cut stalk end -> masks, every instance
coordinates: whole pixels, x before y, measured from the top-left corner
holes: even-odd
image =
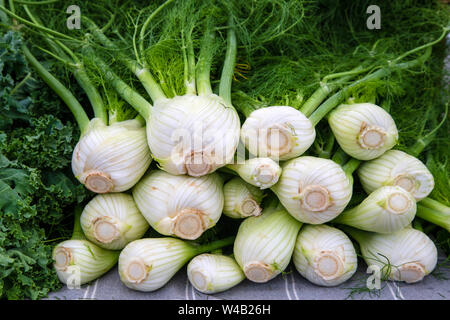
[[[120,233],[118,224],[109,217],[105,216],[97,219],[93,222],[94,236],[96,240],[102,243],[110,243],[120,238]]]
[[[191,154],[187,156],[185,163],[186,163],[186,168],[188,175],[196,177],[205,175],[211,172],[212,168],[211,161],[209,157],[203,153],[201,152],[192,152]]]
[[[396,177],[393,184],[394,186],[398,186],[404,189],[409,192],[413,192],[415,188],[416,184],[415,178],[412,176],[408,174],[401,174]]]
[[[61,271],[65,271],[72,261],[72,254],[70,249],[68,248],[63,247],[59,247],[55,249],[54,257],[53,257],[55,262],[54,265],[56,269]]]
[[[344,265],[342,260],[340,256],[333,252],[329,251],[322,251],[316,258],[314,262],[314,270],[322,279],[327,280],[332,280],[338,278],[342,273],[344,269]]]
[[[386,208],[389,212],[400,215],[406,213],[410,208],[412,204],[410,199],[404,194],[397,192],[390,194],[386,202]]]
[[[385,142],[386,136],[386,132],[381,128],[377,126],[373,125],[368,125],[367,123],[363,122],[360,133],[358,138],[358,142],[361,147],[367,149],[371,150],[373,149],[377,149],[383,146]]]
[[[191,272],[191,274],[190,278],[194,287],[200,291],[203,291],[201,292],[207,291],[208,288],[211,282],[210,278],[204,271],[200,270],[195,270]]]
[[[148,268],[145,264],[140,258],[135,258],[137,259],[132,260],[125,269],[125,275],[127,279],[130,283],[134,283],[137,284],[141,283],[147,278],[148,274]]]
[[[270,280],[273,273],[273,270],[266,264],[262,262],[256,261],[255,262],[251,262],[246,264],[244,267],[244,273],[248,279],[254,282],[261,283],[262,283],[266,282]]]
[[[277,124],[267,130],[267,148],[270,156],[280,156],[284,155],[288,153],[292,150],[293,145],[292,144],[292,136],[290,130],[283,125],[279,125]]]
[[[194,240],[196,239],[204,232],[205,228],[203,220],[204,213],[198,209],[185,208],[178,213],[175,219],[173,233],[177,236],[183,239]]]
[[[309,185],[302,191],[301,202],[301,206],[310,211],[316,212],[320,212],[325,210],[331,206],[331,199],[329,191],[325,187],[318,185]]]
[[[103,172],[95,171],[91,171],[86,174],[86,179],[85,177],[84,185],[90,190],[96,193],[107,193],[113,190],[114,188],[114,184],[109,174]]]
[[[422,264],[415,262],[411,262],[413,263],[408,263],[404,264],[397,268],[393,271],[393,279],[397,281],[404,281],[407,283],[414,283],[420,281],[424,278],[425,274],[425,269]]]
[[[241,207],[240,207],[242,215],[246,217],[251,216],[258,216],[260,215],[262,210],[261,208],[255,200],[250,198],[246,198],[241,204]]]

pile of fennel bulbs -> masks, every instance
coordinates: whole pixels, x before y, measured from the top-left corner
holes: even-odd
[[[54,267],[60,280],[69,286],[82,285],[100,277],[117,264],[121,282],[131,289],[147,292],[161,288],[185,265],[189,281],[200,293],[213,294],[232,288],[246,279],[258,283],[268,282],[286,270],[291,262],[300,275],[318,286],[337,286],[352,278],[358,268],[358,254],[370,268],[379,267],[382,279],[410,283],[422,281],[437,267],[438,255],[434,233],[427,232],[427,228],[450,231],[450,210],[443,189],[436,158],[431,147],[446,127],[447,105],[441,101],[441,88],[429,99],[423,127],[413,137],[401,135],[409,130],[408,119],[398,117],[402,104],[414,103],[411,97],[420,93],[403,91],[419,87],[418,80],[437,85],[429,76],[439,59],[433,52],[449,32],[447,12],[436,4],[437,22],[425,16],[429,25],[414,42],[415,46],[393,46],[402,37],[387,39],[373,37],[360,44],[342,39],[349,26],[337,26],[323,65],[314,53],[313,40],[326,41],[318,32],[330,32],[333,19],[339,20],[339,12],[329,16],[330,21],[311,20],[319,9],[310,2],[286,1],[282,7],[279,24],[260,28],[256,22],[268,23],[264,12],[275,5],[269,0],[260,1],[254,9],[243,3],[228,5],[212,0],[174,2],[170,0],[145,7],[127,3],[128,8],[112,7],[113,16],[98,17],[94,6],[87,8],[83,24],[87,29],[69,35],[48,17],[42,7],[32,11],[25,5],[0,9],[27,27],[24,31],[32,44],[39,36],[48,43],[44,53],[66,64],[92,104],[94,115],[91,121],[66,84],[56,78],[24,47],[29,63],[73,112],[82,134],[73,155],[72,166],[74,176],[95,194],[84,208],[76,208],[73,237],[54,246]],[[128,115],[117,120],[117,111],[107,104],[120,105],[119,111]],[[332,40],[343,41],[333,57]],[[366,33],[358,28],[353,36],[357,38]],[[392,18],[401,10],[393,5]],[[55,11],[62,4],[49,4]],[[122,14],[123,10],[136,14]]]

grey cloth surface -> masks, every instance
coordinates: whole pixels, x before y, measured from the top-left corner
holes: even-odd
[[[311,283],[300,275],[292,264],[287,269],[285,273],[264,284],[259,284],[246,280],[227,291],[211,295],[206,295],[194,289],[187,279],[186,267],[182,268],[163,288],[153,292],[140,292],[129,289],[121,283],[116,267],[99,279],[78,289],[69,289],[65,286],[60,291],[49,294],[49,299],[88,299],[111,300],[209,300],[310,300],[377,299],[388,300],[450,300],[450,268],[439,268],[432,274],[425,277],[423,281],[413,284],[393,282],[381,282],[381,290],[370,293],[366,292],[350,296],[351,288],[365,288],[366,281],[370,274],[365,273],[366,265],[358,260],[359,266],[358,270],[350,280],[336,287],[321,287]],[[442,262],[444,258],[441,254],[438,264]]]

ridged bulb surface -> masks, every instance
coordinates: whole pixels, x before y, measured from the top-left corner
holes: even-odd
[[[60,281],[69,286],[73,286],[82,285],[98,278],[107,272],[117,263],[119,252],[104,249],[86,240],[67,240],[58,244],[54,249],[52,255],[55,270]]]
[[[175,175],[186,174],[192,176],[202,176],[212,172],[226,164],[231,163],[239,141],[240,121],[237,113],[234,108],[228,106],[222,98],[214,94],[200,96],[192,95],[177,96],[171,99],[160,99],[155,102],[150,117],[147,122],[147,130],[148,144],[153,156],[163,170]]]
[[[320,224],[332,220],[342,212],[350,200],[352,193],[352,183],[347,177],[342,167],[331,160],[308,156],[305,156],[290,160],[283,164],[282,169],[282,174],[278,182],[271,189],[278,197],[281,203],[293,217],[302,222],[312,224]]]
[[[378,189],[372,193],[357,206],[349,210],[345,211],[335,219],[335,222],[345,224],[362,230],[383,233],[391,233],[402,229],[411,223],[415,216],[417,208],[415,199],[410,193],[400,187],[394,186],[386,186]]]
[[[295,267],[300,274],[311,282],[321,286],[336,286],[350,279],[357,269],[357,254],[351,241],[345,233],[335,228],[325,225],[307,225],[302,228],[298,235],[293,256],[293,260]]]
[[[149,224],[140,212],[135,203],[132,196],[124,193],[114,193],[110,194],[98,195],[91,200],[85,207],[80,218],[80,222],[84,233],[89,240],[105,249],[118,250],[122,249],[130,242],[141,238],[149,228]]]
[[[218,254],[202,254],[193,258],[189,263],[187,267],[187,273],[190,283],[199,291],[206,294],[211,294],[225,291],[235,286],[245,279],[245,276],[239,266],[233,258]]]
[[[144,174],[148,168],[152,160],[151,154],[147,144],[146,129],[136,120],[128,120],[112,124],[107,127],[99,118],[94,118],[90,123],[87,131],[81,138],[75,147],[72,157],[72,170],[76,178],[90,190],[97,193],[120,192],[126,191],[134,186]]]
[[[216,173],[200,177],[192,177],[184,175],[176,176],[160,170],[155,170],[146,175],[133,189],[133,197],[139,209],[147,221],[155,230],[164,235],[176,236],[185,239],[193,240],[197,238],[206,230],[215,226],[221,216],[224,204],[223,187],[223,182],[220,176]]]
[[[238,177],[233,178],[224,185],[224,204],[223,213],[232,218],[238,219],[250,216],[257,216],[261,214],[262,209],[260,206],[264,194],[260,189],[247,183]]]
[[[362,255],[368,266],[373,265],[377,266],[381,269],[382,273],[390,272],[387,276],[392,280],[410,283],[421,281],[423,277],[431,273],[434,269],[437,263],[437,249],[432,240],[424,233],[415,229],[410,228],[406,228],[391,234],[387,234],[365,233],[362,240],[358,240],[361,250]]]
[[[119,270],[120,280],[129,288],[140,291],[147,292],[156,290],[164,286],[175,274],[180,269],[196,254],[195,250],[189,245],[182,240],[171,238],[147,238],[133,241],[126,246],[120,254],[119,261]]]
[[[394,121],[390,114],[380,107],[374,104],[368,103],[358,103],[360,104],[341,105],[331,112],[328,119],[329,124],[337,141],[342,149],[349,155],[359,160],[369,160],[374,159],[382,155],[382,154],[396,145],[398,140],[398,131]]]
[[[396,150],[389,150],[378,158],[364,163],[359,167],[357,172],[361,183],[366,192],[370,193],[379,188],[386,185],[399,186],[412,193],[416,201],[420,201],[430,194],[434,187],[434,180],[433,176],[426,166],[418,159],[402,151]]]
[[[248,279],[254,282],[263,283],[272,279],[285,270],[289,263],[293,252],[297,236],[302,224],[291,216],[287,211],[282,208],[270,208],[264,210],[260,216],[247,218],[240,225],[234,244],[234,257]]]
[[[316,135],[314,126],[308,118],[302,113],[296,109],[289,106],[270,106],[253,111],[245,121],[241,129],[241,139],[244,143],[247,149],[253,154],[259,157],[268,157],[273,159],[286,160],[300,156],[311,146],[314,141]]]

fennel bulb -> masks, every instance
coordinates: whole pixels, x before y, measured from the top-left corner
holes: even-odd
[[[99,246],[106,249],[117,250],[123,249],[125,245],[134,240],[141,238],[149,228],[149,225],[138,209],[131,195],[120,193],[97,195],[85,206],[80,219],[82,229],[88,239]]]
[[[396,145],[398,140],[398,132],[395,123],[390,114],[380,107],[374,104],[368,103],[360,103],[347,105],[343,104],[339,106],[330,113],[328,120],[330,126],[341,148],[349,155],[359,160],[369,160],[374,159],[382,155],[382,154]]]
[[[238,177],[233,178],[225,184],[223,189],[224,195],[224,204],[223,213],[229,217],[238,219],[250,216],[256,216],[260,215],[262,210],[260,206],[263,196],[263,192],[258,188],[247,183]]]
[[[431,173],[425,165],[418,159],[402,151],[396,150],[389,150],[378,158],[364,163],[360,167],[357,172],[362,185],[366,192],[370,193],[379,188],[386,185],[399,186],[412,193],[417,202],[428,196],[434,188],[434,179]]]
[[[253,282],[263,283],[272,279],[285,270],[289,263],[293,252],[297,235],[302,225],[302,223],[293,218],[285,209],[280,206],[276,208],[265,208],[260,216],[246,218],[240,225],[234,244],[234,255],[237,262],[243,270],[246,277]]]
[[[219,254],[207,254],[205,253],[194,257],[189,263],[187,267],[187,273],[190,283],[199,291],[203,293],[210,294],[221,292],[229,289],[235,286],[245,279],[245,276],[236,261],[231,257]]]
[[[111,269],[117,263],[120,251],[113,251],[102,248],[87,240],[81,228],[80,220],[82,208],[76,207],[74,217],[74,226],[71,239],[62,242],[55,246],[52,253],[52,257],[54,261],[53,265],[60,281],[69,286],[74,287],[87,283],[101,276]]]
[[[135,290],[148,292],[156,290],[162,287],[174,276],[177,271],[187,263],[190,259],[199,254],[217,249],[232,244],[234,237],[216,241],[202,246],[196,246],[179,239],[171,238],[165,238],[151,238],[136,240],[128,244],[122,251],[119,258],[119,273],[121,281],[128,287]]]
[[[306,225],[300,231],[296,243],[293,256],[293,262],[298,272],[304,277],[315,284],[323,286],[336,286],[348,280],[356,272],[357,266],[357,254],[351,241],[346,234],[338,229],[325,225]]]
[[[314,126],[306,116],[295,108],[287,106],[270,106],[253,111],[246,119],[241,129],[241,139],[244,143],[247,149],[253,154],[259,157],[268,157],[277,160],[288,160],[299,156],[305,152],[313,143],[316,135]]]
[[[402,229],[411,223],[415,216],[417,208],[414,197],[408,192],[402,188],[397,186],[386,186],[378,189],[373,192],[358,205],[351,209],[345,211],[338,216],[333,222],[344,224],[355,227],[362,230],[383,233],[391,233]]]
[[[252,158],[244,161],[244,163],[230,164],[226,167],[237,173],[242,179],[248,183],[261,189],[266,189],[272,186],[277,183],[282,171],[280,166],[273,160],[269,158]]]
[[[72,158],[72,169],[76,178],[90,190],[97,193],[120,192],[128,190],[135,185],[144,174],[148,168],[152,160],[151,154],[148,148],[145,130],[138,120],[128,120],[116,123],[106,126],[102,120],[95,118],[89,122],[87,130],[77,144],[74,150]]]
[[[133,197],[139,209],[147,221],[155,230],[164,235],[176,236],[185,239],[191,240],[196,239],[206,230],[213,227],[218,221],[222,213],[224,202],[222,178],[216,173],[200,177],[192,177],[184,175],[176,176],[160,170],[154,170],[145,176],[132,190]]]
[[[307,156],[303,156],[298,158],[290,160],[283,164],[280,180],[271,189],[277,196],[281,203],[291,215],[301,222],[312,224],[320,224],[331,220],[341,213],[347,205],[350,200],[352,193],[352,183],[343,169],[332,160]]]
[[[188,94],[170,99],[160,99],[155,102],[147,123],[147,130],[148,144],[153,156],[163,170],[175,175],[187,174],[191,176],[202,176],[208,174],[225,165],[232,162],[239,141],[240,121],[237,112],[219,96],[212,93],[207,95],[200,95]]]
[[[391,280],[398,281],[404,281],[408,283],[412,283],[420,281],[427,275],[433,271],[437,263],[437,248],[431,239],[424,233],[415,229],[408,227],[391,234],[381,234],[362,231],[353,228],[345,227],[344,231],[348,233],[359,243],[362,255],[365,261],[368,266],[374,265],[380,268],[383,276]]]

